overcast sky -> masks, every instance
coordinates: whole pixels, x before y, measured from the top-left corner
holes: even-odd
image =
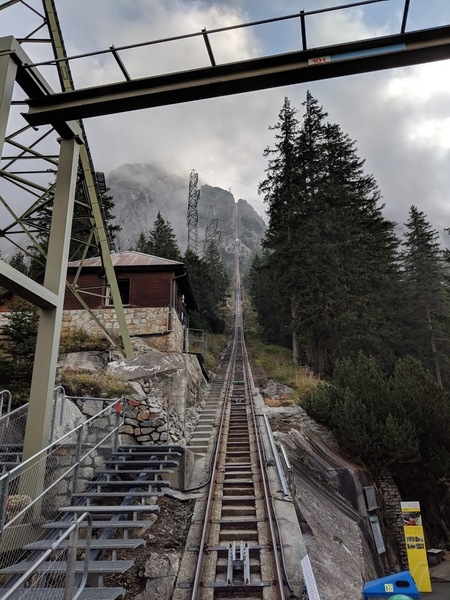
[[[109,173],[123,163],[158,162],[169,173],[186,173],[186,191],[190,169],[198,170],[201,182],[230,189],[235,196],[247,198],[261,215],[266,208],[257,192],[258,183],[264,178],[265,160],[262,156],[264,148],[273,143],[273,133],[267,128],[275,123],[286,95],[302,116],[302,103],[308,88],[328,113],[330,121],[337,123],[356,141],[359,155],[366,160],[366,171],[375,176],[386,204],[385,215],[400,223],[406,221],[409,208],[413,203],[426,213],[433,226],[439,229],[450,226],[450,60],[425,65],[329,80],[88,120],[85,123],[96,169]],[[55,0],[69,56],[77,54],[193,32],[295,13],[344,3],[331,0],[276,0],[203,0]],[[308,43],[310,47],[399,32],[404,0],[388,0],[377,4],[311,17],[307,20]],[[243,29],[210,36],[217,64],[270,54],[293,51],[300,47],[299,22],[295,21]],[[203,39],[198,38],[124,52],[122,57],[132,77],[140,77],[209,65]],[[76,86],[82,87],[120,80],[122,75],[113,61],[102,56],[76,61],[72,65]],[[450,0],[412,0],[407,30],[450,24]],[[24,35],[34,23],[34,15],[19,4],[0,12],[0,35]],[[43,46],[25,48],[34,60],[45,58]],[[30,5],[40,8],[40,0],[29,0]],[[53,81],[51,72],[44,72]]]

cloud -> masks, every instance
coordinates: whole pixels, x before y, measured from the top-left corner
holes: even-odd
[[[310,90],[329,114],[330,121],[338,123],[356,141],[359,155],[366,160],[366,168],[378,181],[386,207],[386,215],[400,223],[406,221],[409,205],[415,204],[427,213],[431,222],[438,228],[450,224],[447,191],[450,187],[449,162],[450,143],[449,78],[450,61],[281,88],[86,120],[85,124],[96,168],[108,173],[125,163],[159,163],[169,172],[185,173],[187,186],[190,169],[199,170],[201,182],[232,189],[235,195],[251,199],[260,215],[265,208],[257,194],[257,185],[264,178],[265,160],[261,155],[265,147],[273,144],[273,132],[267,126],[275,124],[286,94],[301,116],[306,90]],[[295,0],[282,0],[276,4],[259,0],[236,1],[164,0],[66,0],[56,3],[69,55],[195,32],[206,26],[208,30],[248,21],[296,13],[299,9]],[[308,45],[320,45],[373,37],[399,31],[403,2],[394,0],[356,9],[328,13],[307,19]],[[209,35],[217,63],[243,60],[250,57],[290,51],[300,47],[299,20],[287,23]],[[209,65],[204,40],[200,37],[127,51],[121,55],[133,78]],[[81,87],[122,80],[122,75],[112,56],[104,55],[72,62],[76,85]],[[420,7],[411,7],[409,26],[416,27],[443,24],[450,18],[449,7],[430,0],[425,16]],[[337,4],[330,0],[304,0],[305,11]]]

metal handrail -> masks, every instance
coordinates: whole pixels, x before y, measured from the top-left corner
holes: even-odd
[[[2,597],[2,600],[7,600],[37,571],[40,566],[51,554],[57,550],[62,542],[70,535],[67,565],[65,590],[63,600],[77,600],[80,596],[86,584],[89,571],[89,557],[92,535],[92,515],[87,511],[78,517],[60,537],[56,540],[51,545],[15,583],[12,587],[8,589]],[[85,553],[83,575],[80,586],[74,596],[73,593],[76,549],[80,524],[83,520],[87,520],[88,526],[86,540],[86,549]]]
[[[27,408],[29,404],[30,403],[26,403],[1,416],[0,417],[0,426],[2,422],[2,421],[6,419],[6,424],[9,424],[9,419],[10,421],[11,416],[16,415],[20,412],[24,412],[25,408]]]
[[[389,1],[387,0],[362,0],[350,3],[339,6],[317,9],[309,11],[302,11],[291,14],[251,22],[241,23],[234,25],[206,30],[204,27],[201,31],[137,43],[120,46],[111,46],[106,49],[98,50],[66,57],[37,62],[31,64],[23,65],[26,69],[49,65],[55,65],[64,61],[69,61],[107,54],[113,56],[117,62],[118,53],[122,51],[150,46],[199,37],[205,39],[206,35],[221,33],[240,29],[247,28],[301,18],[302,26],[302,38],[304,49],[306,45],[306,33],[304,25],[305,17],[345,9]],[[128,73],[121,68],[122,73],[127,80]]]
[[[48,445],[40,451],[15,467],[8,472],[8,474],[10,477],[18,471],[30,463],[34,462],[38,459],[40,455],[46,454],[50,449],[56,445],[60,445],[62,441],[72,435],[78,430],[87,425],[95,419],[96,419],[106,411],[110,410],[111,405],[101,410],[101,411],[83,423],[82,423],[66,434]],[[118,398],[113,404],[113,406],[118,404],[118,403],[122,402],[123,398]],[[7,474],[5,474],[0,476],[0,484],[5,479]]]
[[[282,489],[284,499],[285,498],[290,498],[291,494],[290,494],[284,473],[281,464],[277,448],[276,447],[268,417],[264,412],[263,417],[269,441],[270,446],[275,463],[275,465]]]
[[[10,391],[6,389],[0,391],[0,416],[3,415],[3,410],[4,396],[8,394],[8,402],[6,414],[10,413],[11,409],[12,395]]]

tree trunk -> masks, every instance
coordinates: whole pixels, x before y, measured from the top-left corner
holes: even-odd
[[[320,375],[325,374],[328,368],[328,362],[327,357],[326,344],[323,335],[317,332],[314,334],[313,355],[313,368],[314,372]]]
[[[296,327],[296,322],[297,312],[295,300],[294,298],[291,298],[291,307],[292,329],[292,357],[294,365],[298,365],[299,358],[298,339],[295,327]]]
[[[436,346],[432,321],[430,311],[427,305],[425,308],[426,316],[427,320],[427,324],[430,331],[430,340],[433,359],[435,369],[436,379],[438,384],[441,389],[443,389],[441,373]]]

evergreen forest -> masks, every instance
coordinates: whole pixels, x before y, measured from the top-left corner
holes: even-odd
[[[450,279],[449,252],[441,242],[439,234],[418,207],[411,206],[399,236],[397,224],[385,218],[376,180],[364,171],[364,160],[358,156],[356,145],[338,124],[330,123],[326,111],[308,91],[300,114],[286,97],[275,125],[271,126],[275,142],[263,152],[267,162],[266,175],[259,188],[267,206],[268,226],[261,253],[254,257],[248,277],[250,293],[264,341],[291,347],[293,363],[309,366],[319,379],[319,384],[300,401],[309,414],[332,429],[345,453],[353,459],[363,461],[375,474],[390,470],[405,499],[419,500],[438,538],[447,544],[450,540],[449,498],[450,456]]]

